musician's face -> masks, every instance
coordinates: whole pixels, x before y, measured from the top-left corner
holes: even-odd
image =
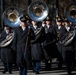
[[[25,25],[26,27],[25,22],[21,22],[21,26],[25,27]]]
[[[36,21],[32,21],[32,24],[35,25],[38,23]]]
[[[65,26],[70,26],[70,23],[69,22],[65,22]]]
[[[42,24],[45,24],[45,21],[42,21]]]
[[[61,24],[61,22],[57,22],[57,25],[60,26]]]
[[[46,21],[46,24],[49,25],[50,25],[50,21]]]
[[[62,21],[62,25],[65,25],[64,21],[63,23]]]
[[[31,21],[27,20],[27,24],[28,23]]]
[[[10,30],[10,28],[9,27],[5,27],[6,30]]]

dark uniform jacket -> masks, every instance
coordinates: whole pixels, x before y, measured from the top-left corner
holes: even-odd
[[[35,38],[34,35],[34,34],[31,28],[29,29],[27,26],[26,29],[23,31],[21,27],[17,27],[15,30],[15,35],[12,47],[14,50],[17,50],[17,62],[18,64],[22,63],[23,58],[24,59],[28,59],[27,60],[29,59],[30,61],[31,54],[31,50],[30,52],[31,47],[30,44],[30,40]],[[29,33],[28,34],[28,32],[29,32]]]
[[[62,55],[65,62],[66,58],[68,61],[68,59],[71,60],[73,59],[71,58],[75,58],[73,57],[74,53],[74,39],[69,43],[67,44],[69,45],[64,46],[66,45],[62,44],[63,46],[63,54]],[[69,36],[68,35],[70,31],[73,31],[74,29],[71,25],[70,28],[69,32],[68,31],[67,31],[65,27],[61,30],[60,39],[62,41],[67,37]],[[69,40],[70,39],[68,39],[68,40]],[[70,59],[69,59],[69,58],[70,58]]]
[[[1,47],[1,58],[2,62],[7,63],[12,63],[12,48],[11,50],[12,41],[10,44],[4,47]],[[5,30],[4,30],[1,32],[0,41],[1,42],[6,39],[6,37],[8,34],[7,35]],[[9,35],[11,32],[10,30]]]
[[[57,50],[56,43],[57,39],[57,35],[55,27],[52,25],[51,24],[49,28],[46,27],[48,26],[45,26],[45,35],[44,48],[46,50],[45,56],[47,56],[44,58],[49,59],[47,55],[46,54],[47,53],[50,57],[55,57],[55,53]],[[45,51],[44,50],[44,52],[45,52]]]
[[[33,32],[34,30],[35,36],[36,38],[32,41],[31,46],[31,52],[32,60],[39,60],[43,59],[43,52],[41,44],[42,40],[43,42],[44,29],[43,27],[38,27],[38,25],[36,30],[32,25]]]

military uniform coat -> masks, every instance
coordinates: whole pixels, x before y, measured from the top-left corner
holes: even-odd
[[[51,24],[49,28],[48,29],[45,25],[45,35],[44,48],[45,51],[44,52],[46,51],[47,52],[43,54],[45,54],[45,58],[47,59],[50,59],[50,57],[57,57],[55,55],[57,54],[54,54],[58,52],[57,49],[56,43],[57,39],[57,35],[55,27],[52,25]],[[46,55],[47,53],[48,55],[48,56]],[[49,56],[49,58],[47,57]]]
[[[42,39],[43,29],[42,27],[41,30],[38,35],[35,35],[35,38],[31,44],[31,54],[32,60],[39,60],[43,59],[43,52],[41,44],[42,40],[40,39]],[[35,31],[39,28],[41,27],[37,27],[37,29],[35,29],[32,25],[32,28],[35,34]],[[38,31],[37,30],[37,32],[38,32]]]
[[[70,60],[71,60],[71,57],[73,57],[74,54],[74,48],[76,48],[74,47],[74,39],[68,45],[64,46],[64,44],[62,44],[63,45],[63,55],[62,54],[64,61],[66,60],[66,56],[68,56],[68,60],[70,56]],[[70,29],[69,32],[66,30],[66,27],[64,31],[62,30],[62,32],[61,32],[61,41],[64,40],[64,38],[66,38],[67,37],[67,35],[70,31],[73,31],[75,29],[72,26],[70,26]],[[72,56],[69,55],[70,52],[73,53],[73,54],[71,54]],[[62,33],[63,32],[65,31],[65,33]],[[67,55],[66,55],[67,52]],[[69,40],[69,39],[68,39]],[[69,55],[69,56],[68,55]]]
[[[11,50],[12,41],[10,44],[5,47],[1,47],[1,58],[2,62],[7,63],[12,63],[12,48]],[[1,41],[5,40],[7,35],[8,35],[4,29],[1,34],[0,41]],[[10,30],[9,35],[11,32]]]
[[[63,55],[63,60],[64,60],[67,68],[67,72],[70,73],[72,70],[72,68],[74,60],[74,51],[75,51],[74,47],[75,49],[74,44],[74,39],[67,45],[65,47],[63,43],[63,53],[62,57]],[[70,26],[70,28],[69,32],[65,29],[65,33],[62,33],[60,34],[64,36],[61,36],[61,40],[65,40],[63,39],[65,38],[69,35],[66,35],[71,31],[75,29],[74,28]],[[69,39],[68,38],[68,40],[69,40]]]
[[[17,64],[22,64],[23,59],[27,60],[28,63],[28,60],[31,60],[31,49],[30,51],[31,47],[30,44],[30,40],[33,39],[34,35],[33,31],[30,29],[29,30],[27,26],[26,29],[23,31],[21,27],[19,27],[15,29],[15,35],[12,47],[14,50],[17,50]],[[28,36],[28,41],[27,39]],[[28,33],[29,31],[29,35]],[[27,43],[27,47],[26,45]]]
[[[62,27],[58,30],[58,26],[56,29],[58,34],[59,32],[58,42],[56,43],[57,47],[58,50],[62,58],[64,57],[64,53],[63,46],[60,42],[62,39],[62,38],[66,32],[66,30],[64,26],[60,26]]]

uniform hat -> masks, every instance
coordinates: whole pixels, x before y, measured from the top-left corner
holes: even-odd
[[[27,20],[28,19],[24,16],[23,16],[20,18],[21,22],[26,22]]]
[[[61,18],[61,16],[60,15],[56,15],[56,19]]]
[[[58,14],[57,16],[56,14],[56,18],[59,18]]]
[[[62,22],[62,19],[60,18],[58,18],[58,22]]]
[[[64,22],[64,18],[60,19],[63,21],[61,22]]]
[[[64,20],[65,22],[69,22],[69,21],[66,17]]]
[[[31,21],[31,19],[27,14],[26,16],[27,20]]]
[[[45,21],[52,21],[52,18],[50,17],[46,17]]]
[[[27,14],[26,17],[29,21],[30,19],[30,18]]]

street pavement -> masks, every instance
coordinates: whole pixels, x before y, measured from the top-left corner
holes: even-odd
[[[67,75],[66,69],[65,71],[66,66],[64,64],[62,70],[58,70],[57,68],[58,66],[56,65],[58,65],[56,61],[56,60],[55,58],[52,62],[52,69],[49,71],[45,71],[43,70],[45,66],[44,62],[41,63],[41,65],[40,74],[38,75],[63,75]],[[8,72],[5,74],[2,73],[3,69],[3,66],[1,61],[0,63],[0,75],[19,75],[19,71],[17,70],[15,69],[17,68],[13,68],[12,74],[9,74]],[[28,74],[26,75],[36,75],[38,74],[35,74],[32,70],[28,70]],[[76,70],[72,71],[72,74],[75,75],[76,75]]]

